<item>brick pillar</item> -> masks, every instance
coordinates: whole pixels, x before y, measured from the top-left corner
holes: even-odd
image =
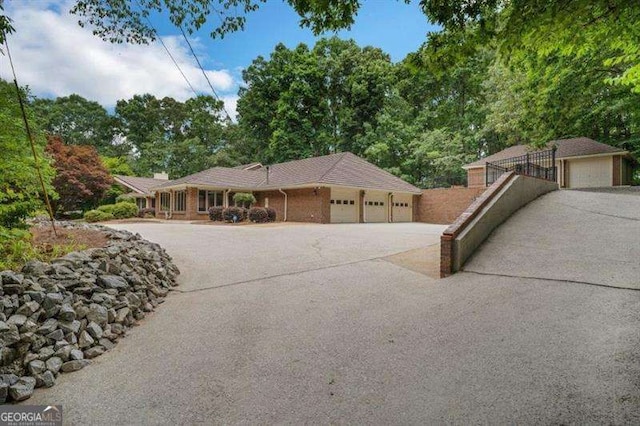
[[[454,244],[454,238],[450,235],[441,235],[440,250],[441,248],[440,271],[440,277],[445,278],[453,274],[453,270]]]

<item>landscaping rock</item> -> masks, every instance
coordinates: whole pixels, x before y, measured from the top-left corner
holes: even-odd
[[[22,401],[30,398],[33,393],[36,383],[36,379],[32,377],[20,377],[17,382],[9,387],[9,394],[12,400],[16,402]]]
[[[79,360],[74,360],[66,362],[62,364],[61,371],[66,373],[71,372],[77,371],[83,368],[89,364],[90,362],[89,360],[81,359]]]
[[[45,364],[47,369],[55,374],[59,372],[63,362],[61,358],[55,356],[48,359]]]
[[[89,359],[94,358],[113,348],[119,339],[125,337],[128,329],[155,309],[175,284],[179,271],[162,248],[126,231],[117,231],[97,225],[58,222],[60,228],[98,229],[109,238],[106,247],[71,253],[50,263],[29,260],[20,273],[13,271],[0,271],[0,372],[8,374],[0,374],[0,402],[24,400],[30,396],[34,387],[49,387],[55,385],[55,376],[61,372],[77,371],[90,363]]]
[[[98,284],[106,288],[121,289],[125,289],[129,288],[127,281],[123,278],[119,276],[115,275],[103,275],[98,278]]]

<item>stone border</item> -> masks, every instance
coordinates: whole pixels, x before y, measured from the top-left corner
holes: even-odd
[[[163,248],[127,231],[116,230],[99,225],[78,224],[70,222],[57,222],[57,227],[99,230],[107,235],[108,243],[104,248],[96,248],[70,253],[49,263],[30,261],[20,271],[0,271],[0,403],[7,401],[19,402],[29,398],[36,387],[52,387],[58,374],[76,371],[85,367],[94,358],[113,348],[120,338],[124,337],[129,329],[159,305],[172,287],[177,285],[176,279],[179,271]]]

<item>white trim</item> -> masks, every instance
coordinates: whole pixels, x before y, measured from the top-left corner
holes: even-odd
[[[308,184],[293,185],[289,186],[263,187],[243,188],[211,186],[195,184],[185,184],[153,189],[156,191],[160,191],[172,189],[176,190],[180,190],[181,188],[192,187],[199,189],[222,190],[237,192],[255,192],[278,191],[283,188],[287,190],[294,189],[321,188],[323,187],[328,188],[334,187],[348,189],[369,190],[386,192],[389,191],[397,193],[421,195],[422,191],[417,192],[413,191],[408,191],[377,187],[370,187],[352,186],[335,184],[315,183],[306,183]]]

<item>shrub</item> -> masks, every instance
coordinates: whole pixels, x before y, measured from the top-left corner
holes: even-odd
[[[99,210],[91,210],[84,213],[84,219],[88,222],[94,222],[105,221],[114,219],[114,215],[108,212],[106,212]]]
[[[140,209],[138,213],[138,217],[145,218],[154,218],[155,216],[155,208],[142,208],[144,209]]]
[[[253,194],[249,193],[237,193],[232,197],[237,206],[245,207],[249,206],[257,201]]]
[[[113,212],[113,216],[117,219],[121,219],[135,217],[138,213],[138,209],[136,205],[128,202],[119,202],[114,205]]]
[[[133,197],[129,195],[125,194],[121,194],[116,197],[116,203],[119,203],[124,202],[136,204],[136,199]]]
[[[247,217],[247,209],[240,207],[228,207],[223,210],[223,220],[227,222],[239,222],[245,220]],[[234,219],[235,216],[235,221]]]
[[[275,222],[276,220],[276,210],[272,208],[267,207],[266,210],[266,211],[268,215],[268,221],[271,222]]]
[[[223,219],[223,213],[224,207],[214,206],[210,207],[208,211],[210,220],[215,221],[222,221]]]
[[[268,213],[266,209],[261,207],[254,207],[249,210],[248,215],[249,220],[256,223],[264,223],[269,221],[269,217]]]
[[[115,204],[108,204],[104,205],[97,207],[97,210],[102,212],[111,214],[113,215]]]

